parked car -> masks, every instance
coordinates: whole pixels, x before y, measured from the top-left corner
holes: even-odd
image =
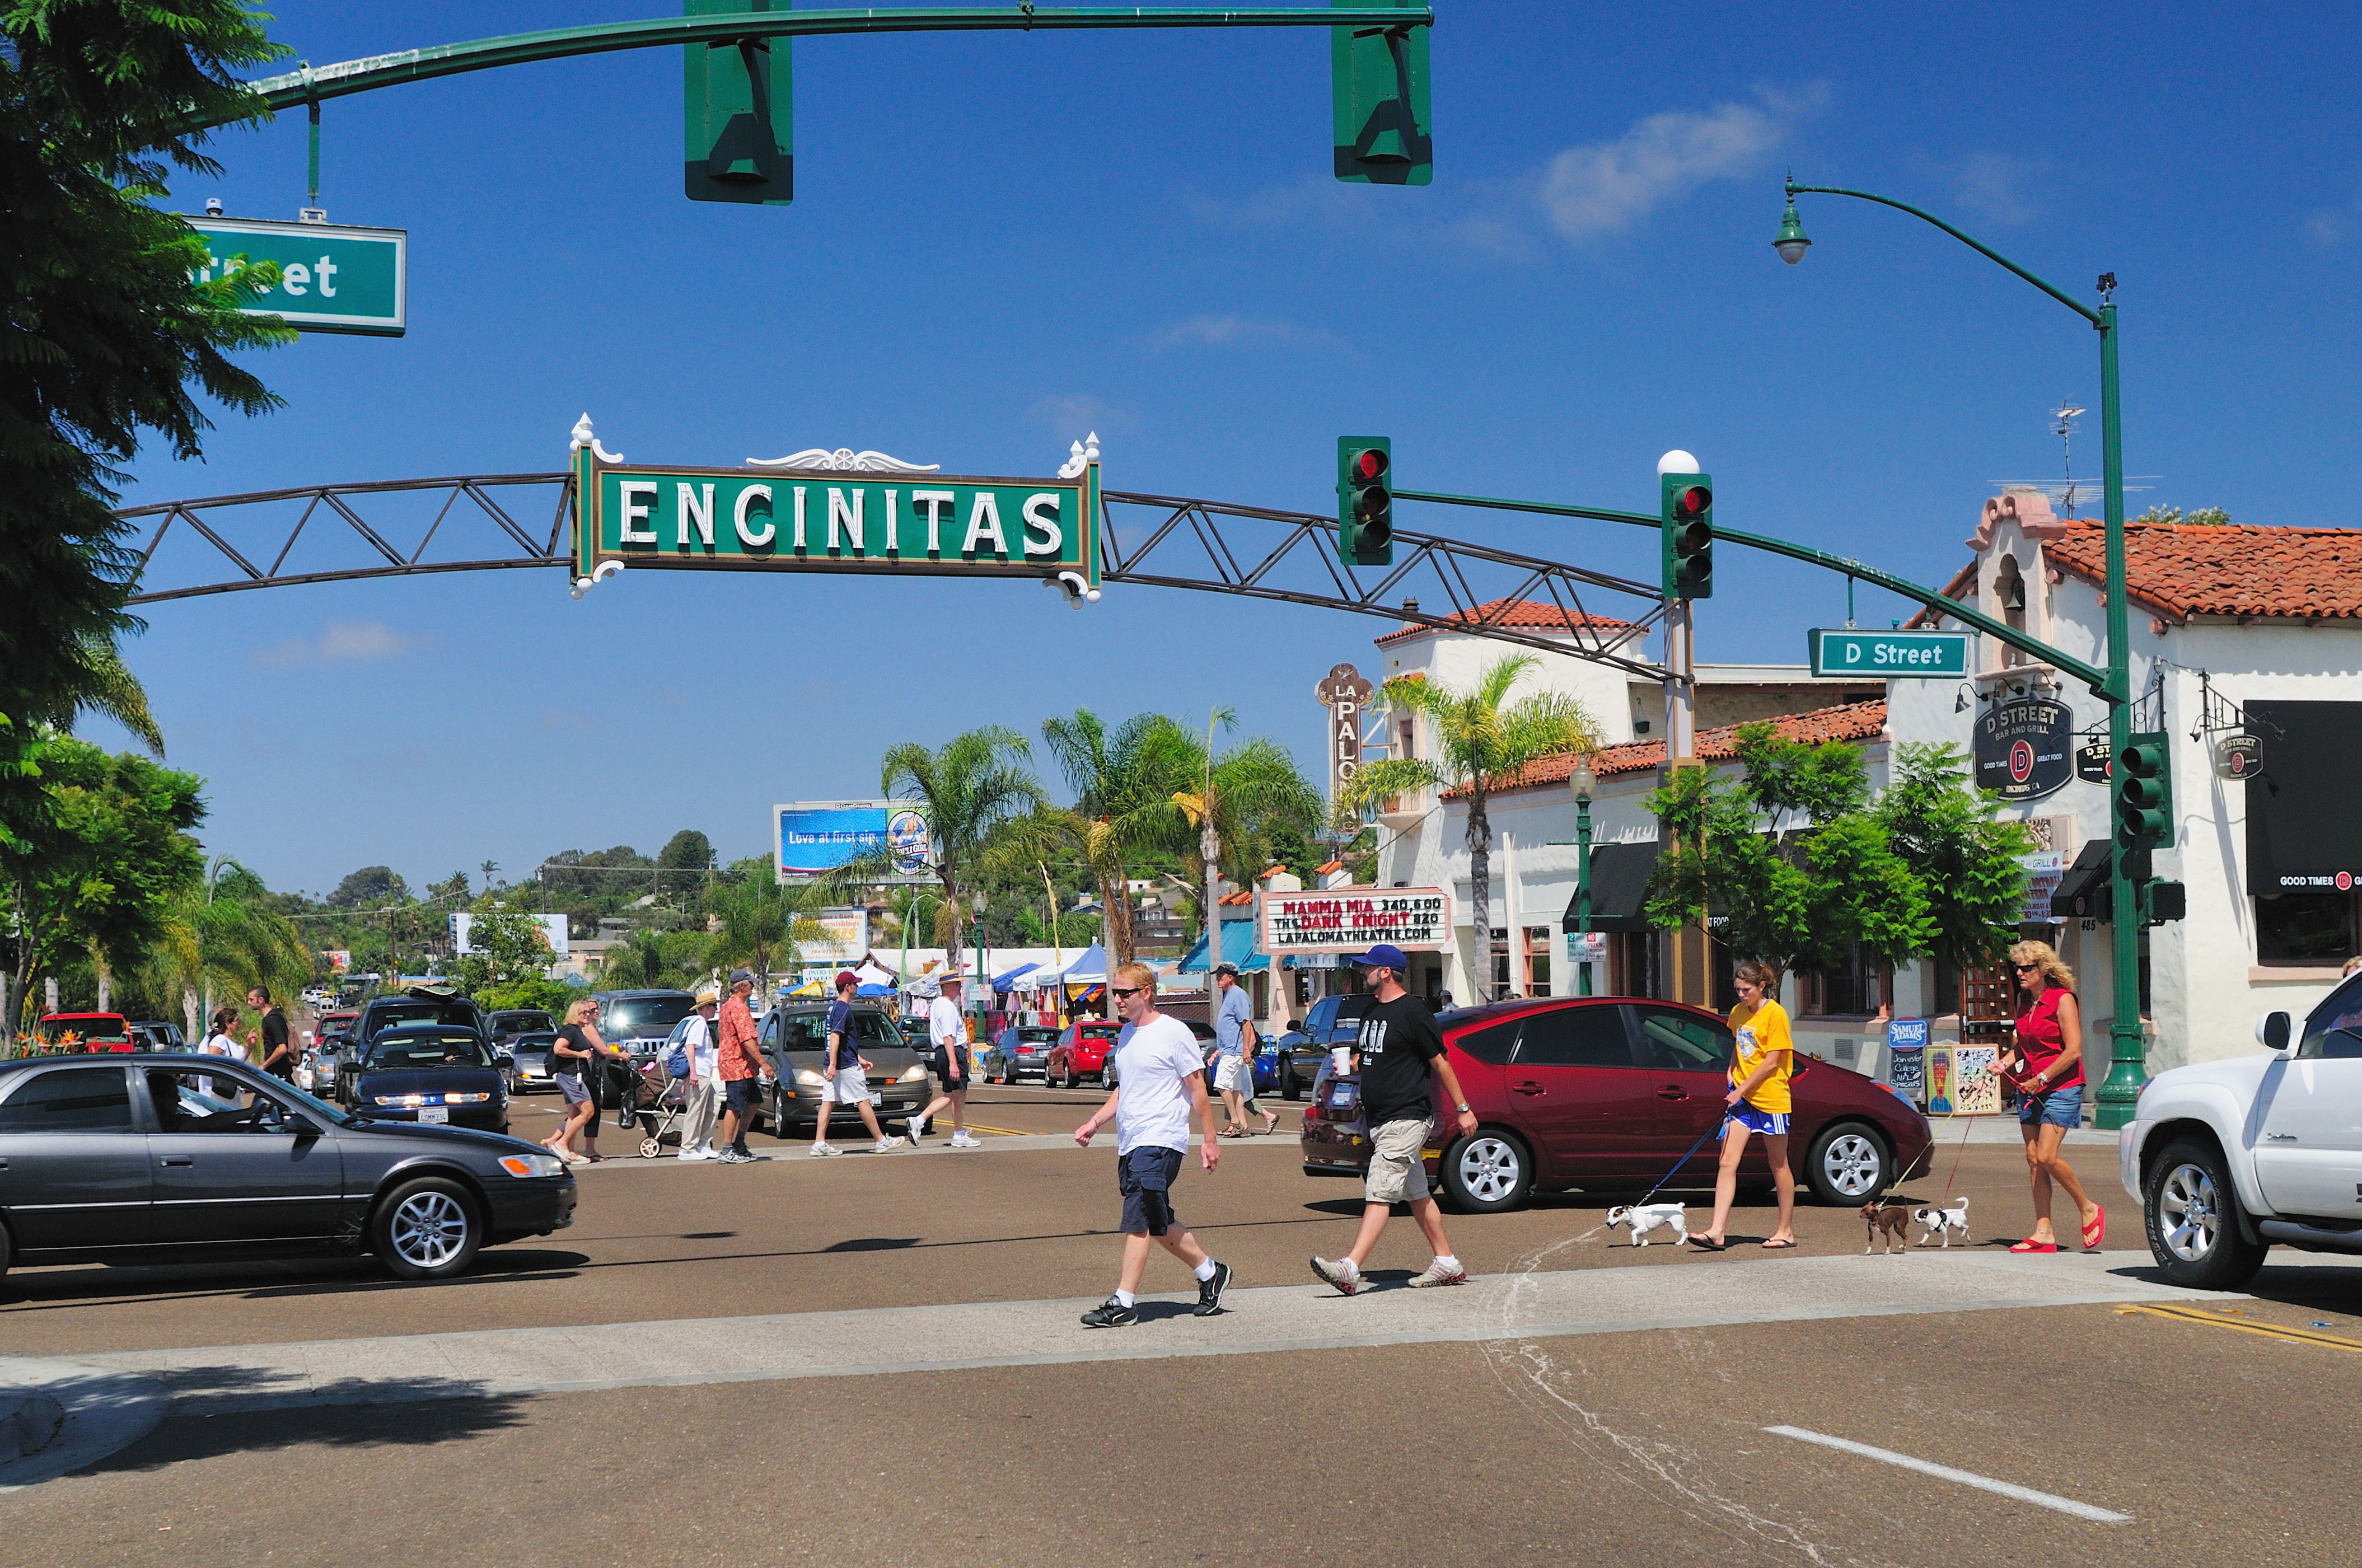
[[[365,1055],[337,1077],[337,1092],[345,1106],[375,1119],[465,1126],[504,1134],[508,1127],[508,1097],[505,1077],[483,1035],[472,1029],[449,1024],[414,1023],[384,1029],[370,1043]]]
[[[2266,1012],[2256,1026],[2259,1053],[2169,1069],[2149,1079],[2140,1092],[2133,1121],[2118,1133],[2119,1175],[2125,1189],[2140,1202],[2151,1255],[2170,1283],[2201,1290],[2237,1290],[2253,1277],[2274,1243],[2323,1253],[2362,1253],[2362,1231],[2354,1228],[2362,1195],[2362,975],[2348,979],[2304,1016],[2301,1029],[2287,1011]]]
[[[553,1048],[557,1034],[554,1031],[524,1032],[508,1043],[506,1075],[511,1096],[555,1088]]]
[[[505,1045],[523,1034],[540,1032],[554,1033],[559,1026],[547,1011],[538,1009],[495,1010],[487,1016],[486,1024],[488,1034],[495,1047]]]
[[[765,1013],[758,1026],[758,1043],[777,1078],[769,1112],[770,1131],[775,1137],[809,1136],[817,1122],[824,1078],[827,1001],[815,999],[786,1000]],[[867,1075],[873,1109],[880,1121],[909,1120],[932,1098],[923,1053],[912,1050],[886,1010],[865,999],[853,1003],[855,1050],[873,1064]],[[832,1110],[831,1128],[859,1127],[858,1112],[848,1104]]]
[[[315,1018],[315,1047],[325,1048],[333,1041],[349,1038],[358,1022],[359,1013],[357,1010],[342,1010],[320,1014]]]
[[[1109,1058],[1123,1025],[1114,1021],[1079,1021],[1066,1025],[1045,1061],[1045,1085],[1055,1088],[1071,1088],[1086,1077],[1097,1077],[1102,1085],[1108,1084]]]
[[[1054,1027],[1030,1025],[1013,1025],[1005,1029],[992,1043],[975,1054],[973,1070],[980,1080],[1013,1084],[1027,1075],[1043,1074],[1046,1082],[1047,1061],[1060,1033]]]
[[[138,1051],[162,1054],[186,1053],[190,1048],[180,1024],[165,1020],[130,1020],[128,1027]]]
[[[116,1012],[59,1012],[44,1015],[36,1026],[43,1043],[50,1047],[69,1046],[86,1052],[131,1053],[137,1045],[127,1020]]]
[[[1437,1134],[1425,1154],[1431,1179],[1457,1208],[1483,1214],[1518,1207],[1533,1190],[1627,1190],[1646,1187],[1671,1173],[1675,1187],[1710,1187],[1720,1150],[1711,1138],[1683,1157],[1721,1119],[1734,1041],[1723,1018],[1683,1004],[1631,999],[1556,999],[1503,1003],[1443,1013],[1438,1020],[1451,1063],[1480,1126],[1473,1135],[1458,1134],[1437,1079]],[[1804,1186],[1826,1204],[1857,1205],[1922,1172],[1933,1141],[1925,1116],[1882,1085],[1843,1067],[1800,1057],[1792,1082],[1790,1162]],[[1356,1075],[1327,1073],[1305,1115],[1300,1146],[1307,1174],[1360,1176],[1370,1156]],[[1771,1175],[1761,1140],[1750,1140],[1738,1173],[1742,1186],[1770,1186]]]
[[[1284,1099],[1293,1100],[1305,1097],[1330,1061],[1332,1046],[1352,1043],[1371,999],[1365,992],[1323,998],[1315,1002],[1301,1023],[1280,1037],[1275,1047],[1275,1085]]]
[[[672,1031],[694,1010],[694,999],[688,991],[651,988],[593,993],[600,1009],[595,1027],[605,1043],[644,1062],[660,1055]]]
[[[923,1055],[933,1051],[928,1020],[922,1018],[902,1018],[896,1025],[909,1047]]]
[[[421,1126],[344,1111],[237,1061],[145,1055],[33,1058],[0,1064],[0,1273],[13,1264],[201,1261],[233,1254],[371,1251],[398,1275],[426,1280],[463,1271],[480,1246],[550,1233],[572,1222],[577,1184],[561,1161],[530,1143],[458,1128]],[[201,1091],[204,1080],[238,1087],[248,1104]]]
[[[357,1045],[366,1050],[386,1029],[417,1023],[446,1024],[484,1035],[484,1010],[472,999],[460,996],[446,985],[417,985],[403,993],[374,996],[362,1004],[349,1032]]]

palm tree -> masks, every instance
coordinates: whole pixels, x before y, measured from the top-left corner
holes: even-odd
[[[1106,944],[1112,962],[1121,964],[1133,959],[1132,907],[1128,889],[1131,858],[1170,836],[1171,799],[1196,776],[1194,739],[1166,716],[1152,713],[1136,714],[1111,732],[1091,710],[1078,709],[1071,717],[1048,719],[1043,725],[1043,738],[1077,796],[1065,830],[1093,875],[1102,908]]]
[[[216,995],[242,998],[256,984],[267,986],[277,995],[298,994],[313,977],[313,959],[292,922],[266,907],[267,889],[258,875],[225,856],[215,863],[205,884],[176,898],[164,921],[160,939],[145,953],[134,974],[134,985],[151,999],[179,994],[192,1041],[202,1034],[201,1012]]]
[[[1044,792],[1030,769],[1031,749],[1024,736],[1003,726],[987,725],[955,736],[936,751],[911,741],[890,747],[881,760],[881,792],[890,799],[919,801],[927,820],[937,876],[952,915],[951,951],[953,966],[965,945],[966,906],[961,896],[961,879],[995,826],[1023,815],[1044,802]],[[832,878],[830,885],[872,879],[890,871],[890,857],[882,852],[861,857]]]
[[[798,967],[798,945],[823,939],[826,933],[814,915],[829,895],[821,882],[780,885],[766,856],[735,861],[711,889],[708,900],[712,911],[721,917],[722,929],[714,934],[707,957],[715,969],[727,969],[743,963],[756,971],[758,1000],[769,997],[771,975]]]
[[[1211,709],[1205,743],[1195,759],[1193,785],[1172,793],[1169,803],[1183,823],[1198,832],[1193,854],[1185,835],[1178,847],[1196,886],[1203,889],[1199,911],[1201,928],[1208,937],[1208,968],[1220,962],[1219,878],[1226,870],[1234,883],[1244,889],[1267,864],[1269,830],[1285,823],[1308,832],[1319,823],[1322,810],[1319,793],[1299,772],[1289,751],[1268,738],[1257,736],[1217,756],[1214,747],[1215,728],[1235,726],[1235,714],[1225,707]]]
[[[1458,692],[1416,673],[1389,679],[1382,690],[1394,711],[1424,716],[1435,735],[1437,756],[1388,758],[1364,764],[1346,791],[1346,800],[1357,809],[1391,795],[1433,787],[1463,791],[1469,806],[1464,837],[1470,858],[1471,899],[1478,968],[1472,988],[1481,998],[1492,989],[1489,879],[1490,829],[1487,810],[1490,793],[1511,782],[1527,765],[1555,753],[1594,750],[1601,742],[1598,723],[1576,700],[1558,692],[1536,692],[1505,708],[1510,690],[1540,662],[1530,653],[1507,656],[1485,669],[1473,691]]]

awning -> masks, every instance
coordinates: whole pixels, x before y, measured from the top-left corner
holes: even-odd
[[[1591,854],[1591,928],[1594,932],[1643,933],[1653,930],[1643,915],[1650,878],[1659,856],[1659,841],[1651,840],[1595,845]],[[1571,898],[1562,918],[1562,930],[1568,933],[1578,930],[1579,894]]]
[[[1104,946],[1096,944],[1080,955],[1054,977],[1063,986],[1095,985],[1104,983],[1107,978],[1109,961]]]
[[[2104,838],[2086,841],[2062,877],[2049,902],[2049,913],[2056,919],[2106,919],[2112,871],[2112,843]]]
[[[1243,974],[1269,969],[1269,955],[1255,950],[1256,923],[1253,919],[1221,922],[1222,960],[1236,965]],[[1178,972],[1204,972],[1209,966],[1206,957],[1206,943],[1202,935],[1178,965]]]
[[[1028,963],[995,977],[991,986],[996,993],[1005,993],[1013,989],[1013,983],[1020,977],[1041,968],[1040,964]]]
[[[2362,775],[2362,701],[2251,701],[2243,706],[2247,720],[2260,738],[2264,770],[2246,781],[2247,889],[2254,896],[2271,897],[2298,892],[2345,893],[2362,874],[2362,819],[2354,811],[2354,780]],[[2177,812],[2186,819],[2198,801],[2176,801]]]

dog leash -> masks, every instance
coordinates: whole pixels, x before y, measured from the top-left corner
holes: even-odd
[[[1670,1183],[1692,1156],[1711,1138],[1720,1132],[1731,1117],[1730,1110],[1727,1105],[1720,1119],[1702,1135],[1681,1157],[1662,1179],[1629,1207],[1637,1208],[1646,1204],[1650,1198]]]

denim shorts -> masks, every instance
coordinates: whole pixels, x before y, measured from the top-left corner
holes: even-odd
[[[744,1112],[755,1110],[761,1102],[761,1084],[759,1078],[751,1077],[723,1082],[725,1106],[732,1111]]]
[[[1119,1156],[1119,1187],[1122,1199],[1121,1229],[1125,1233],[1164,1236],[1169,1230],[1184,1229],[1174,1211],[1169,1194],[1185,1159],[1185,1151],[1159,1146],[1139,1146]]]
[[[2072,1131],[2081,1126],[2085,1084],[2079,1083],[2052,1088],[2043,1093],[2021,1095],[2016,1107],[2021,1123],[2028,1125],[2047,1124]]]
[[[556,1075],[554,1080],[560,1090],[566,1103],[570,1106],[590,1101],[592,1097],[582,1077],[575,1073],[561,1072]]]

